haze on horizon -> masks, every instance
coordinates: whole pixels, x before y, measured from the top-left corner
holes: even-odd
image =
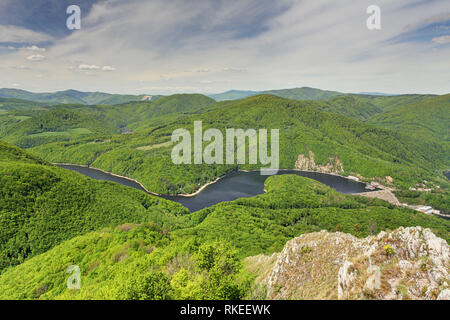
[[[233,89],[258,91],[308,86],[316,88],[346,92],[423,93],[445,94],[450,91],[450,2],[446,0],[401,0],[357,1],[346,0],[338,1],[254,0],[236,1],[214,0],[198,2],[194,5],[189,1],[139,0],[36,0],[32,2],[20,0],[0,0],[0,87],[23,89],[34,92],[50,92],[69,89],[129,94],[168,94],[182,92],[217,93]],[[66,26],[66,8],[73,3],[81,7],[82,30],[68,30]],[[374,3],[381,8],[381,30],[368,30],[366,8]]]

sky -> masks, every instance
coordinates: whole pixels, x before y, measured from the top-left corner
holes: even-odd
[[[445,94],[450,92],[450,0],[275,0],[15,0],[0,0],[0,87],[21,89],[36,92],[49,92],[70,89],[128,94],[167,94],[183,92],[216,93],[233,89],[254,91],[300,87],[305,86],[344,92],[423,93]],[[81,10],[81,30],[69,30],[65,23],[69,16],[66,12],[68,5],[78,5]],[[370,15],[366,11],[370,5],[377,5],[381,10],[381,30],[368,30],[366,22]]]

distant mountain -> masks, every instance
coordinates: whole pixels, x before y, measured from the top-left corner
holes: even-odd
[[[399,94],[393,94],[377,92],[361,92],[357,94],[364,95],[381,96],[395,96]]]
[[[337,96],[344,95],[344,93],[333,91],[323,90],[314,88],[306,87],[297,88],[277,90],[263,91],[262,94],[272,94],[284,98],[295,100],[324,100],[333,97]]]
[[[68,90],[51,93],[35,93],[23,90],[17,89],[4,88],[0,90],[0,97],[5,98],[12,98],[52,104],[84,104],[88,105],[97,104],[119,104],[134,101],[138,101],[150,97],[150,101],[156,97],[144,95],[128,95],[112,94],[100,92],[85,92],[74,90]]]
[[[230,90],[222,93],[217,94],[207,95],[211,98],[212,98],[217,101],[234,100],[236,100],[246,98],[260,93],[261,92],[253,91],[252,91]]]
[[[276,90],[258,91],[251,91],[231,90],[223,93],[208,95],[217,101],[232,100],[236,100],[245,98],[259,94],[270,94],[285,98],[296,100],[322,100],[330,98],[336,96],[343,95],[343,93],[332,91],[323,90],[314,88],[306,87],[296,88]]]

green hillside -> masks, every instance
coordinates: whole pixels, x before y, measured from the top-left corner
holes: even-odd
[[[260,297],[252,284],[253,276],[242,270],[242,261],[245,257],[261,253],[270,254],[280,250],[288,240],[304,233],[323,230],[347,232],[362,237],[387,229],[394,229],[400,226],[422,226],[431,228],[436,234],[450,241],[450,222],[408,210],[395,208],[383,201],[341,194],[315,181],[293,175],[271,176],[266,182],[267,193],[256,197],[236,200],[232,202],[220,204],[180,218],[185,221],[176,227],[170,226],[165,230],[160,222],[139,225],[130,223],[85,234],[64,242],[45,252],[9,269],[0,276],[0,299],[236,299]],[[67,289],[66,283],[69,276],[65,270],[72,265],[79,266],[81,273],[81,288],[77,290]]]
[[[330,112],[343,115],[351,118],[359,120],[364,121],[384,111],[383,109],[369,102],[365,101],[357,96],[351,95],[344,95],[331,98],[325,101],[320,105],[320,109],[324,111]]]
[[[445,142],[450,142],[450,94],[428,98],[421,101],[412,103],[396,108],[370,119],[370,123],[404,132],[410,135],[416,136],[417,138],[431,140],[436,139]]]
[[[45,105],[41,103],[38,103],[26,100],[10,98],[0,98],[0,116],[3,114],[13,110],[26,111],[28,111],[36,109],[42,109]]]
[[[370,104],[384,111],[388,111],[407,104],[415,103],[419,103],[424,100],[436,96],[434,95],[428,95],[412,94],[389,96],[365,95],[359,94],[361,95],[351,95],[355,96],[362,101]]]
[[[202,95],[196,95],[181,94],[155,99],[151,102],[132,102],[116,105],[92,105],[68,104],[47,106],[36,110],[7,110],[0,114],[0,139],[24,148],[29,148],[57,141],[68,141],[79,138],[92,137],[102,137],[106,135],[117,134],[121,132],[121,128],[126,128],[136,130],[142,125],[147,126],[181,118],[213,104],[214,100]],[[33,106],[34,102],[26,102]]]
[[[2,163],[10,161],[14,162],[18,162],[36,164],[49,164],[41,159],[17,147],[10,144],[6,143],[0,141],[0,160]]]
[[[214,99],[198,94],[176,94],[169,96],[160,98],[154,101],[149,105],[138,108],[138,112],[129,122],[129,127],[135,129],[144,129],[150,126],[155,125],[180,118],[193,113],[197,113],[209,107],[215,103]],[[128,104],[129,106],[133,106],[133,104]]]
[[[217,128],[223,131],[227,128],[280,129],[280,168],[293,168],[299,154],[309,155],[309,151],[313,151],[316,165],[325,165],[337,156],[343,167],[343,174],[359,174],[368,179],[392,176],[396,185],[408,187],[426,178],[430,179],[435,176],[434,170],[449,165],[448,149],[435,142],[425,142],[391,130],[383,129],[333,113],[320,111],[324,102],[304,101],[295,101],[267,95],[260,95],[245,99],[219,103],[210,107],[210,111],[185,117],[176,121],[152,125],[135,134],[124,137],[116,136],[111,140],[98,143],[94,140],[80,140],[69,143],[54,143],[41,146],[32,150],[36,154],[51,162],[69,162],[90,165],[104,170],[136,179],[142,183],[150,190],[161,193],[189,193],[198,189],[201,185],[237,168],[252,169],[262,167],[258,165],[173,165],[170,156],[172,146],[169,141],[172,133],[175,129],[182,128],[192,130],[194,120],[202,120],[204,129]]]
[[[155,221],[166,221],[171,225],[176,223],[175,215],[181,215],[187,212],[185,208],[175,203],[151,196],[137,190],[114,183],[93,180],[77,173],[55,167],[44,162],[13,146],[0,142],[0,270],[20,263],[30,257],[46,251],[62,241],[87,232],[127,222],[141,223]]]
[[[0,138],[5,141],[16,145],[23,148],[30,148],[41,144],[55,141],[68,140],[74,136],[94,134],[110,134],[119,132],[118,128],[111,124],[110,122],[102,121],[102,119],[86,115],[70,110],[63,108],[59,108],[32,114],[26,119],[8,125],[1,134]]]
[[[335,96],[325,100],[321,104],[320,109],[324,111],[340,114],[358,120],[370,122],[371,118],[386,112],[397,109],[403,106],[408,105],[413,103],[420,104],[427,99],[434,97],[433,95],[405,95],[387,96],[355,94],[342,94],[344,95]]]

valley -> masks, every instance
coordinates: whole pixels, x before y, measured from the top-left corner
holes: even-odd
[[[192,212],[194,212],[221,202],[234,200],[243,197],[251,197],[264,193],[264,183],[267,177],[260,174],[259,170],[233,172],[228,174],[202,186],[197,192],[190,194],[184,194],[172,196],[161,195],[150,192],[143,187],[138,181],[108,173],[98,169],[84,166],[56,164],[59,167],[78,172],[97,180],[112,181],[130,187],[177,202],[188,208]],[[366,185],[340,176],[320,173],[311,171],[283,170],[277,173],[278,175],[283,174],[293,174],[310,178],[320,182],[342,193],[357,194],[366,191]]]
[[[102,316],[140,310],[155,318],[180,319],[288,319],[310,313],[324,317],[323,313],[361,316],[368,311],[379,319],[393,314],[376,300],[450,300],[450,17],[450,1],[381,1],[375,4],[345,0],[295,1],[82,0],[77,2],[49,0],[0,0],[0,302],[11,300],[11,313],[23,310],[48,315],[54,302],[74,314],[87,314],[82,307],[100,300]],[[424,310],[423,303],[397,302],[396,310],[401,317]],[[428,310],[445,315],[449,305],[435,303]],[[16,308],[31,302],[32,308]],[[343,300],[361,300],[351,304]]]
[[[444,213],[449,213],[449,183],[443,172],[450,167],[447,116],[450,104],[447,96],[369,96],[314,91],[314,100],[297,100],[270,94],[257,94],[237,100],[216,101],[200,94],[173,95],[142,102],[134,101],[116,105],[51,104],[6,98],[2,100],[0,143],[0,298],[20,299],[253,299],[276,297],[272,285],[262,278],[264,271],[255,267],[255,257],[269,256],[281,251],[289,240],[321,231],[348,233],[360,239],[402,227],[422,227],[448,242],[450,238],[450,221],[375,198],[359,196],[370,184],[391,190],[401,203],[432,206]],[[171,159],[171,133],[178,128],[185,128],[193,135],[195,121],[202,121],[203,130],[216,128],[225,135],[227,128],[280,129],[280,170],[278,175],[267,177],[256,172],[262,164],[174,164]],[[67,275],[62,270],[70,264],[79,266],[82,271],[83,284],[80,290],[67,290],[64,280]],[[426,117],[419,113],[423,110],[435,110]],[[223,264],[231,267],[230,272],[223,273]],[[289,96],[295,98],[295,90],[289,90]],[[208,264],[204,264],[206,257],[214,257]],[[440,295],[440,289],[426,296]],[[334,292],[326,297],[337,298]]]

